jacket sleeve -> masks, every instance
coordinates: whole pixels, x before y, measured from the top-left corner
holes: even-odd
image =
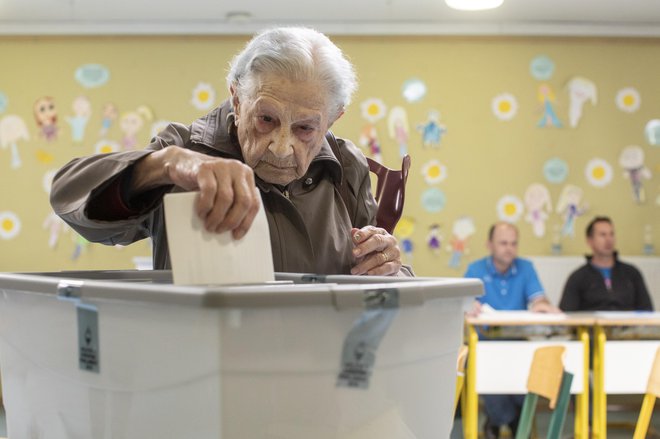
[[[131,213],[119,218],[106,213],[98,214],[105,209],[93,209],[93,206],[106,206],[116,201],[111,198],[122,191],[113,190],[129,175],[135,163],[155,151],[171,145],[185,146],[189,139],[189,131],[184,125],[172,124],[152,140],[144,150],[101,154],[74,159],[58,171],[54,178],[50,196],[51,205],[54,211],[75,230],[89,241],[112,245],[117,244],[128,244],[150,236],[151,214],[160,203],[162,197],[169,187],[151,191],[144,194],[129,194],[129,198],[137,196],[140,200],[139,209],[128,209]],[[130,199],[120,201],[130,206]]]
[[[562,311],[578,311],[582,310],[580,300],[581,293],[579,272],[574,272],[569,277],[565,284],[559,306]]]

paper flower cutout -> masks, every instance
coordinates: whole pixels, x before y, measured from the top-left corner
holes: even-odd
[[[11,239],[17,236],[21,228],[21,224],[20,220],[17,215],[9,211],[0,212],[0,238],[6,240]]]
[[[496,207],[497,211],[498,218],[503,221],[514,223],[518,221],[522,215],[524,211],[523,203],[517,196],[511,195],[504,195],[498,202]]]
[[[617,106],[620,110],[625,112],[630,113],[636,112],[639,108],[641,104],[641,98],[639,92],[635,88],[631,87],[627,87],[619,91],[616,96],[616,102]]]
[[[375,98],[369,98],[362,102],[360,106],[363,118],[367,120],[372,123],[374,123],[386,116],[387,109],[386,105],[381,99]]]
[[[503,93],[494,97],[491,103],[491,107],[494,114],[499,120],[508,121],[514,118],[517,112],[518,108],[518,104],[516,98],[512,95],[508,93]]]
[[[422,172],[424,176],[425,181],[429,184],[435,184],[441,182],[445,180],[447,176],[447,167],[443,164],[437,160],[431,160],[422,167]]]
[[[105,139],[102,139],[95,144],[94,149],[96,154],[102,154],[120,151],[121,147],[117,142]]]
[[[613,173],[611,165],[605,160],[598,158],[594,158],[588,162],[585,168],[585,176],[590,185],[597,187],[603,187],[609,184],[611,181]]]
[[[196,109],[202,110],[206,110],[211,108],[214,104],[216,97],[216,93],[214,89],[209,83],[199,82],[195,88],[193,89],[191,102]]]

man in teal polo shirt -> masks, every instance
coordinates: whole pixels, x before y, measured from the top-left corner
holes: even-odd
[[[481,304],[487,304],[497,310],[530,310],[536,312],[559,312],[559,309],[552,305],[546,297],[533,265],[530,261],[517,257],[518,247],[518,230],[514,225],[500,221],[490,227],[487,245],[491,255],[473,262],[468,267],[464,277],[481,279],[484,284],[485,294],[476,300],[471,314],[475,315],[481,312]],[[501,425],[508,425],[515,436],[524,398],[524,395],[482,395],[487,416],[485,427],[485,439],[498,438]]]

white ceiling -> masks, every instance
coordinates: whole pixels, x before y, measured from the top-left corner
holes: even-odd
[[[266,26],[294,24],[311,26],[330,34],[394,34],[559,35],[636,36],[660,36],[660,0],[504,0],[504,5],[495,10],[475,12],[463,12],[450,9],[440,0],[234,0],[88,0],[0,0],[0,34],[11,35],[76,34],[249,34]],[[228,19],[228,14],[246,11],[252,17],[245,21]]]

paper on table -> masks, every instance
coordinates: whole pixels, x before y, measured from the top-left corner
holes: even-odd
[[[262,205],[250,229],[244,237],[235,241],[229,231],[220,234],[207,232],[194,207],[194,203],[198,193],[194,192],[181,193],[167,194],[164,199],[165,217],[174,284],[232,284],[268,282],[274,280],[274,273],[268,224],[264,210]]]

